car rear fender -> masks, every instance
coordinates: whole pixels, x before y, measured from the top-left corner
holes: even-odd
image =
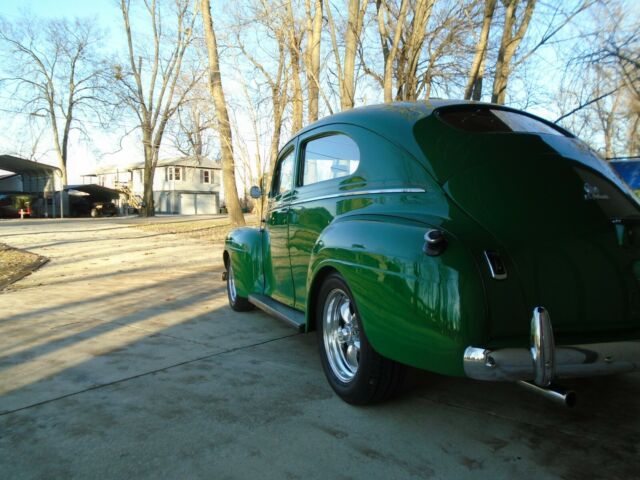
[[[345,279],[355,298],[361,320],[368,339],[378,353],[406,364],[450,375],[463,375],[462,354],[469,342],[484,340],[486,333],[486,310],[483,286],[474,257],[461,242],[449,232],[444,231],[448,244],[446,249],[440,256],[428,256],[423,250],[425,233],[431,227],[423,223],[391,216],[358,215],[339,219],[326,228],[318,239],[312,252],[307,285],[307,329],[315,327],[315,295],[321,283],[318,279],[332,269],[340,273]]]
[[[262,271],[262,231],[256,228],[246,227],[242,227],[234,230],[229,233],[225,241],[225,247],[223,257],[226,269],[230,263],[233,268],[235,283],[238,295],[245,297],[252,293],[262,293],[263,288]]]

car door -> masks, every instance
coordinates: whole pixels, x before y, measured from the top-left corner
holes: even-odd
[[[264,243],[264,255],[263,259],[265,286],[264,284],[264,294],[276,300],[290,306],[294,306],[294,291],[289,253],[289,212],[294,183],[295,171],[295,140],[284,147],[277,161],[268,198],[267,212],[265,218]]]
[[[360,199],[356,198],[344,201],[343,195],[347,194],[351,189],[361,187],[364,180],[356,174],[360,161],[360,152],[357,144],[350,134],[355,133],[355,129],[345,126],[336,127],[330,125],[307,133],[301,137],[298,144],[299,162],[295,193],[289,208],[289,250],[292,268],[293,283],[295,288],[295,307],[303,311],[306,307],[308,269],[313,248],[320,234],[331,223],[335,216],[357,207]]]

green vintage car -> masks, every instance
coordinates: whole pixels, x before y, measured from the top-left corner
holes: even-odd
[[[555,386],[556,379],[630,372],[640,368],[640,238],[640,204],[623,182],[584,143],[554,124],[524,112],[501,106],[471,102],[430,101],[418,103],[399,103],[359,108],[327,117],[298,132],[281,150],[271,183],[262,228],[236,228],[226,239],[224,257],[230,306],[237,312],[257,307],[306,332],[316,330],[322,365],[331,387],[345,401],[359,405],[385,399],[397,389],[407,365],[443,374],[492,381],[516,381],[570,405],[576,396]]]

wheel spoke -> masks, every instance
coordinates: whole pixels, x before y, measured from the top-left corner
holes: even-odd
[[[350,303],[348,298],[345,298],[343,302],[341,304],[339,308],[340,308],[340,316],[343,321],[346,325],[350,325],[352,323],[353,317],[351,313],[350,307]]]
[[[351,345],[347,348],[346,355],[346,360],[348,364],[354,371],[357,369],[358,365],[358,358],[359,350],[355,345]]]

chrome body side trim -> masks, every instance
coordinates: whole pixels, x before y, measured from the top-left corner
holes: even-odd
[[[355,196],[378,194],[401,193],[425,193],[427,189],[421,188],[389,188],[385,189],[380,189],[362,190],[347,192],[340,192],[340,193],[318,196],[291,202],[290,205],[295,205],[308,202],[342,197]]]

